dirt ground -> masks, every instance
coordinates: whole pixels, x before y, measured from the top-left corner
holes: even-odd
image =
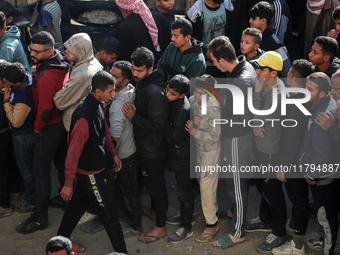
[[[201,255],[216,254],[243,255],[258,254],[255,249],[265,238],[267,233],[258,232],[246,234],[246,240],[245,242],[227,250],[223,250],[212,247],[211,242],[200,244],[194,240],[203,230],[206,225],[202,222],[198,222],[193,227],[194,235],[181,243],[177,244],[170,244],[165,237],[154,243],[148,244],[144,244],[138,241],[136,237],[131,237],[126,239],[127,248],[130,255],[156,255],[160,254],[169,255],[179,255],[184,254]],[[56,234],[58,228],[63,214],[63,210],[56,208],[49,208],[49,221],[50,225],[47,229],[35,232],[28,235],[23,235],[15,232],[15,227],[29,217],[31,213],[14,213],[11,217],[0,218],[0,255],[43,255],[47,241]],[[113,251],[109,240],[104,230],[92,235],[85,233],[78,226],[72,234],[71,239],[87,247],[83,255],[104,255]],[[176,214],[178,207],[176,181],[172,172],[167,172],[166,176],[169,198],[169,208],[168,215]],[[251,185],[249,193],[248,214],[248,219],[257,216],[259,206],[260,196],[255,187]],[[227,208],[230,206],[224,180],[220,179],[218,194],[219,204],[220,208]],[[221,218],[219,231],[213,240],[221,237],[229,231],[231,223],[227,220]],[[307,236],[315,235],[314,231],[320,230],[315,218],[311,218],[309,224]],[[153,228],[154,224],[149,218],[143,215],[142,219],[144,230],[147,231]],[[52,176],[53,181],[52,196],[57,194],[56,174],[54,172]],[[150,204],[147,193],[143,190],[142,199],[143,206],[147,206]],[[167,225],[168,236],[177,230],[177,226]],[[196,196],[195,211],[200,211],[200,199]],[[307,254],[321,254],[307,248]],[[288,204],[288,213],[291,214],[291,205]],[[122,223],[123,228],[126,224]]]

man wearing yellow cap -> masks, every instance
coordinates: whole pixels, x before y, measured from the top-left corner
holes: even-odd
[[[280,89],[284,87],[284,83],[278,78],[278,73],[282,70],[283,64],[282,57],[276,52],[272,51],[268,51],[252,63],[256,70],[257,76],[255,80],[253,99],[253,105],[256,110],[266,110],[272,108],[274,96],[277,96],[278,103],[276,109],[273,113],[266,115],[254,115],[254,119],[259,120],[253,122],[253,131],[255,135],[255,146],[256,144],[255,154],[256,164],[264,166],[275,166],[279,164],[280,123],[268,121],[274,119],[280,119]],[[261,179],[256,179],[256,184],[258,189],[262,195],[259,217],[251,220],[247,223],[245,232],[262,231],[266,231],[271,232],[264,241],[256,250],[261,253],[269,253],[273,248],[283,244],[286,240],[286,231],[285,227],[287,215],[286,214],[286,207],[284,195],[282,189],[282,183],[276,179],[275,172],[271,173],[264,173]],[[277,90],[277,95],[273,94],[273,90]]]

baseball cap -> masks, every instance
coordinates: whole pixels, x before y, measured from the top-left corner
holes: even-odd
[[[268,67],[276,71],[281,71],[283,67],[283,61],[281,55],[274,51],[270,51],[266,52],[257,59],[252,61],[251,62],[251,63],[254,67],[256,69],[267,67]]]

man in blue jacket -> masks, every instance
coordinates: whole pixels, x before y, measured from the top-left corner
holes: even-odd
[[[319,224],[323,226],[325,236],[324,243],[324,250],[323,254],[333,254],[336,244],[338,229],[338,225],[336,205],[332,189],[333,176],[335,169],[332,170],[335,157],[335,151],[332,144],[332,139],[328,136],[327,132],[320,127],[316,122],[316,116],[321,112],[329,112],[335,115],[336,108],[336,104],[329,93],[330,81],[329,77],[325,74],[320,72],[316,72],[307,77],[306,88],[310,91],[311,95],[310,102],[314,104],[309,110],[312,115],[309,121],[302,145],[300,149],[299,156],[300,163],[307,182],[310,185],[315,207],[316,207]]]

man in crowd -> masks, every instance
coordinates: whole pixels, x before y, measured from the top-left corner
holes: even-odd
[[[222,72],[226,72],[228,84],[232,84],[238,87],[242,92],[246,98],[248,93],[248,88],[253,86],[256,74],[254,68],[246,61],[244,56],[237,58],[235,50],[227,36],[221,36],[212,40],[209,44],[209,50],[211,59],[216,67]],[[224,236],[213,243],[214,246],[225,248],[231,247],[245,240],[245,233],[244,233],[248,200],[248,179],[240,176],[238,170],[226,179],[229,194],[232,199],[232,227],[229,233]],[[223,143],[223,151],[221,165],[229,165],[237,167],[251,164],[251,156],[253,145],[253,136],[251,128],[247,126],[233,125],[228,124],[226,125],[221,125]],[[228,123],[235,122],[240,123],[244,121],[247,122],[252,116],[246,104],[239,107],[244,107],[245,111],[244,115],[234,115],[235,107],[231,92],[227,89],[221,89],[222,108],[221,119],[227,119]],[[220,80],[224,83],[224,79]]]
[[[34,201],[35,207],[31,216],[16,228],[17,232],[25,234],[31,233],[37,230],[43,229],[48,226],[48,217],[47,213],[51,189],[50,170],[52,161],[56,155],[59,146],[65,131],[62,121],[62,112],[53,104],[53,95],[62,88],[65,77],[68,72],[69,65],[65,55],[59,51],[54,49],[54,39],[50,33],[43,31],[34,35],[31,39],[31,43],[30,48],[32,61],[38,66],[33,74],[33,81],[32,85],[36,117],[34,125],[35,146],[33,166],[33,173],[35,180],[35,196]],[[63,165],[63,163],[55,163],[55,165]]]
[[[165,94],[165,85],[167,78],[161,70],[153,70],[154,57],[151,51],[144,47],[138,47],[131,56],[132,62],[132,73],[134,80],[137,84],[136,89],[136,98],[135,105],[131,105],[127,103],[123,103],[123,110],[127,119],[131,120],[133,124],[135,141],[138,155],[138,159],[142,173],[143,182],[155,206],[156,218],[156,227],[139,238],[142,243],[151,243],[168,234],[165,227],[168,204],[168,199],[164,176],[164,162],[166,151],[166,146],[163,134],[163,130],[168,118],[169,107],[167,98]]]

